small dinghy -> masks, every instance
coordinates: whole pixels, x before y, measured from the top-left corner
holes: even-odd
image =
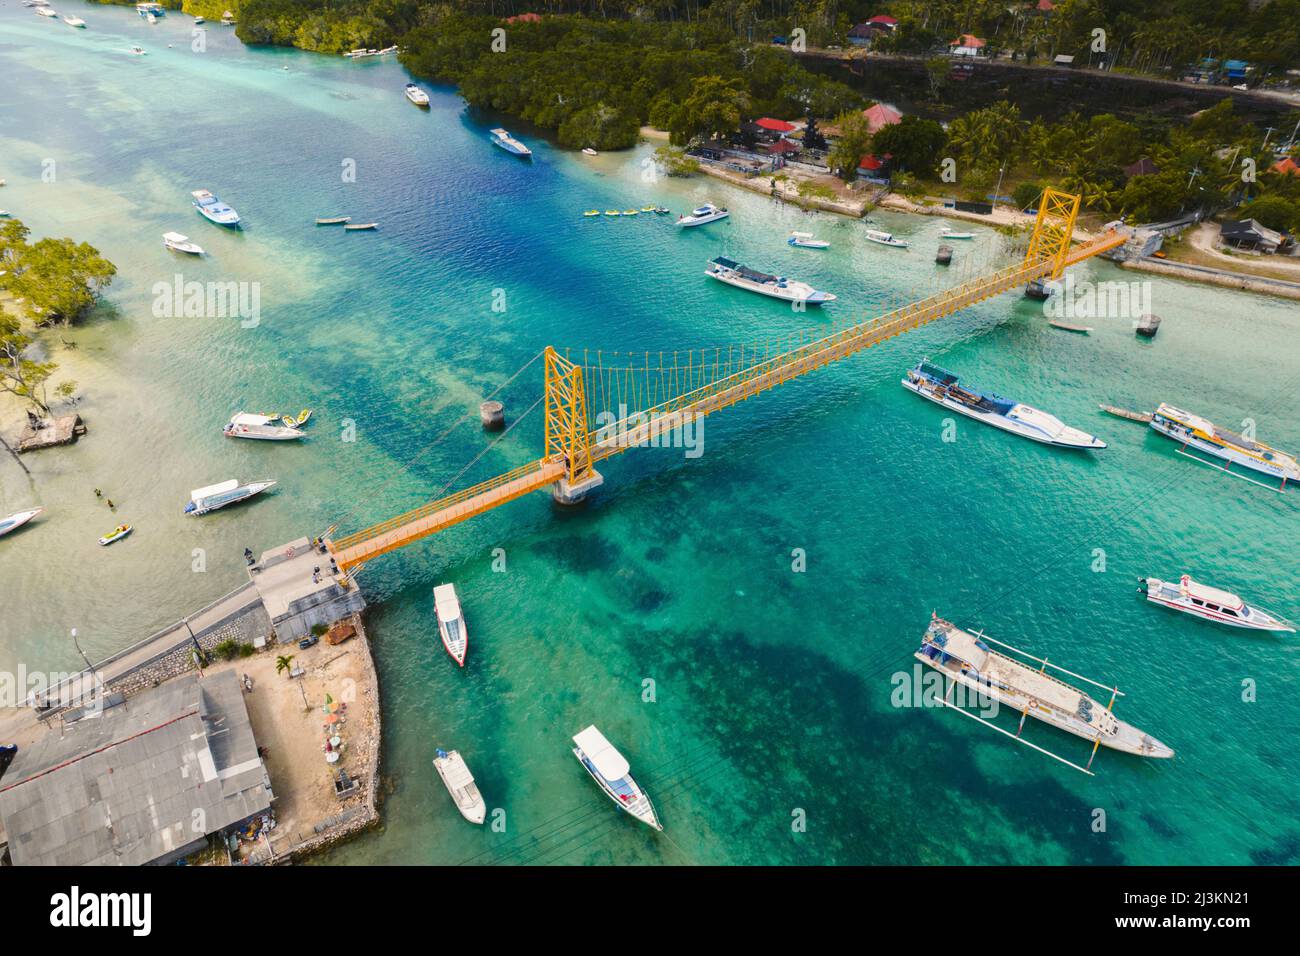
[[[1296,633],[1295,625],[1260,608],[1249,606],[1236,594],[1195,582],[1184,573],[1177,584],[1153,578],[1139,578],[1139,593],[1144,593],[1148,601],[1205,619],[1241,628],[1277,632]]]
[[[128,524],[120,525],[107,535],[98,539],[98,543],[102,546],[108,546],[128,536],[133,531],[133,527]]]
[[[349,215],[336,217],[318,218],[314,221],[316,225],[337,225],[349,223],[351,219]]]
[[[884,231],[868,229],[864,233],[865,237],[870,241],[882,245],[899,248],[908,248],[908,242],[895,238],[892,234]]]
[[[369,222],[371,223],[352,224],[350,223],[343,226],[345,231],[359,231],[376,230],[378,226],[378,222]]]
[[[941,233],[941,237],[946,239],[961,240],[970,240],[974,238],[974,233],[970,232],[954,231],[945,226]]]
[[[467,630],[454,585],[450,584],[444,584],[433,587],[435,610],[441,639],[449,655],[463,668],[467,652],[468,638]]]
[[[486,806],[472,775],[458,751],[445,751],[439,748],[433,761],[434,767],[463,817],[472,823],[483,825],[486,815]]]
[[[811,233],[794,231],[787,240],[788,245],[795,247],[814,249],[826,249],[831,244],[827,241],[816,239]]]
[[[31,510],[19,512],[0,518],[0,536],[3,536],[21,527],[42,513],[44,509],[39,507]]]
[[[177,232],[166,232],[162,237],[164,246],[170,250],[192,255],[203,255],[204,251],[198,244],[192,241],[186,236]]]
[[[1058,320],[1049,320],[1049,325],[1055,328],[1070,332],[1082,334],[1088,334],[1092,331],[1092,327],[1072,324]]]
[[[575,745],[573,753],[596,783],[616,805],[635,818],[659,831],[663,829],[651,800],[631,776],[629,762],[612,745],[593,724],[572,738]]]

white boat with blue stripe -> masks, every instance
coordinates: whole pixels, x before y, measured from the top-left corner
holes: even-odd
[[[230,227],[238,226],[240,222],[240,217],[234,209],[223,202],[211,192],[205,189],[192,191],[193,204],[200,214],[215,224]]]
[[[650,799],[631,776],[628,762],[593,724],[573,737],[575,755],[598,785],[620,808],[642,822],[659,831],[663,829]]]
[[[1031,440],[1057,447],[1077,449],[1105,449],[1106,443],[1094,436],[1067,425],[1053,415],[1036,408],[991,393],[963,387],[957,375],[923,360],[909,371],[901,383],[908,390],[958,413]]]

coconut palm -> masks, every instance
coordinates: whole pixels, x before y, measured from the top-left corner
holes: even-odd
[[[276,670],[277,674],[287,671],[291,671],[292,661],[295,655],[283,655],[277,657],[276,664]]]

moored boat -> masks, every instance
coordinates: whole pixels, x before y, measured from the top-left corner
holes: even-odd
[[[1092,327],[1068,323],[1057,319],[1051,319],[1048,324],[1053,327],[1066,331],[1082,334],[1088,334],[1092,331]]]
[[[1028,439],[1057,447],[1076,449],[1105,449],[1106,443],[1092,435],[1066,425],[1053,415],[1036,408],[990,393],[962,387],[957,375],[923,360],[908,372],[901,385],[927,399],[966,416]]]
[[[1182,443],[1184,453],[1190,447],[1226,462],[1222,469],[1229,472],[1233,463],[1248,469],[1280,480],[1284,489],[1287,481],[1300,480],[1300,465],[1294,456],[1242,435],[1219,427],[1206,419],[1163,402],[1152,415],[1150,425],[1153,430]]]
[[[1140,578],[1139,593],[1144,593],[1149,602],[1223,624],[1241,628],[1277,632],[1296,633],[1294,624],[1260,608],[1248,605],[1236,594],[1196,582],[1184,573],[1177,584],[1154,578]]]
[[[663,829],[650,798],[631,776],[629,763],[595,726],[591,724],[572,738],[575,745],[573,753],[596,783],[616,805],[635,818],[659,831]]]
[[[946,225],[941,232],[941,237],[946,239],[961,240],[970,240],[974,238],[974,232],[955,231]]]
[[[179,252],[194,255],[203,255],[204,251],[198,244],[192,241],[186,236],[177,232],[166,232],[162,237],[164,246],[168,249]]]
[[[433,591],[436,615],[440,637],[448,654],[463,668],[468,644],[468,632],[453,583],[434,586]]]
[[[895,238],[891,233],[879,230],[869,229],[864,231],[865,237],[871,242],[887,246],[899,248],[908,248],[908,242]]]
[[[412,83],[407,83],[404,89],[406,98],[411,102],[416,105],[423,108],[428,108],[430,104],[430,100],[428,94],[418,86]]]
[[[57,19],[57,13],[53,10],[47,7],[41,6],[43,7],[37,7],[35,11],[37,15],[41,16],[48,19]]]
[[[350,222],[351,216],[340,216],[338,217],[332,217],[318,218],[314,221],[316,225],[338,225]]]
[[[619,217],[623,214],[619,210],[613,209],[607,209],[604,213],[605,216],[610,217]]]
[[[378,222],[371,222],[356,224],[348,223],[343,226],[344,231],[369,231],[376,230],[378,226]]]
[[[588,218],[593,217],[599,217],[601,212],[597,209],[591,209],[584,211],[583,216]]]
[[[270,479],[254,481],[242,484],[235,478],[220,483],[192,490],[190,502],[184,507],[184,513],[193,516],[199,516],[252,497],[276,485],[278,481]]]
[[[914,657],[954,682],[940,702],[1020,742],[1090,775],[1091,757],[1086,766],[1080,766],[1021,737],[1026,717],[1031,717],[1093,743],[1093,755],[1099,746],[1147,758],[1167,759],[1175,755],[1172,749],[1134,726],[1116,718],[1112,710],[1116,699],[1122,695],[1117,688],[1107,686],[988,637],[981,632],[970,633],[934,615]],[[989,700],[1008,707],[1021,721],[1016,735],[948,700],[957,683],[963,685],[986,710]],[[1109,693],[1110,703],[1103,705],[1086,692],[1047,672],[1049,668],[1058,673],[1084,681]],[[991,643],[1012,652],[1008,655],[991,649]]]
[[[826,249],[831,244],[827,241],[816,239],[811,233],[794,231],[787,240],[788,244],[795,247],[814,249]]]
[[[147,51],[142,48],[138,46],[135,46],[130,49],[129,54],[137,56],[142,56],[147,55]]]
[[[3,536],[21,527],[44,512],[44,508],[39,507],[25,511],[17,512],[0,518],[0,536]]]
[[[151,15],[156,19],[165,15],[165,10],[161,4],[156,2],[140,2],[135,5],[138,14],[143,18],[148,19]]]
[[[234,209],[220,200],[211,191],[204,189],[192,191],[193,204],[200,214],[210,221],[216,224],[229,227],[239,226],[240,218]]]
[[[269,440],[280,441],[301,439],[304,433],[296,427],[286,427],[275,423],[278,416],[239,412],[235,414],[222,431],[227,437],[260,440]]]
[[[680,216],[677,221],[677,225],[684,228],[696,227],[728,217],[729,213],[726,207],[722,207],[709,202],[693,209],[691,213]]]
[[[1151,412],[1139,412],[1104,403],[1100,403],[1098,408],[1109,414],[1132,421],[1144,423],[1149,423],[1153,417]]]
[[[495,128],[490,131],[490,139],[493,144],[513,155],[526,158],[531,157],[532,153],[530,149],[512,136],[505,128]]]
[[[98,543],[102,546],[108,546],[124,538],[133,532],[133,527],[128,524],[123,524],[118,526],[110,533],[98,539]]]
[[[599,155],[595,149],[588,147],[581,149],[582,153],[589,156],[594,156]]]
[[[75,28],[86,28],[86,21],[80,17],[72,16],[64,16],[62,19],[66,24]]]
[[[445,751],[438,747],[433,764],[454,802],[464,818],[475,824],[483,824],[486,816],[486,804],[465,762],[457,750]]]
[[[288,415],[281,416],[281,420],[285,426],[300,428],[308,422],[312,415],[312,409],[303,409],[296,417]]]
[[[705,274],[723,283],[777,299],[814,305],[821,305],[837,298],[834,294],[817,290],[805,282],[759,272],[722,256],[711,260]]]
[[[192,22],[196,25],[201,25],[206,22],[204,16],[195,16]]]

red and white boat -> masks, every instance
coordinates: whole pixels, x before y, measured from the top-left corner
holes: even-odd
[[[1188,574],[1183,574],[1177,584],[1153,578],[1140,579],[1148,601],[1209,620],[1241,628],[1280,632],[1296,633],[1296,628],[1292,623],[1259,608],[1247,605],[1238,595],[1193,581]]]
[[[468,635],[466,626],[455,589],[453,584],[443,584],[434,587],[433,592],[439,631],[443,643],[449,655],[463,668],[467,652]]]
[[[39,507],[31,510],[19,512],[0,518],[0,537],[22,526],[43,512],[44,508]]]

